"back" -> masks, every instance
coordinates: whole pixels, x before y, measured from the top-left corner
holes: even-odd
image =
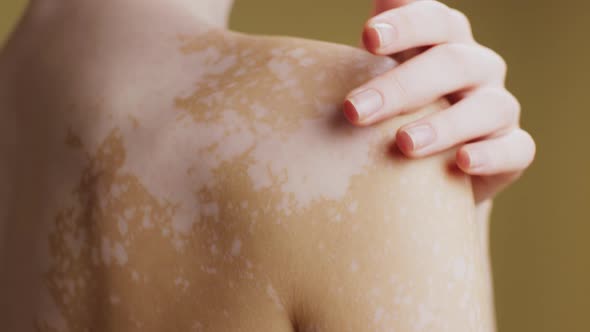
[[[14,146],[5,148],[10,160],[2,170],[12,203],[1,206],[1,282],[7,293],[0,301],[0,318],[7,330],[74,331],[363,331],[488,331],[492,329],[491,306],[483,252],[468,179],[448,169],[448,155],[417,161],[405,161],[392,148],[396,128],[416,117],[439,109],[443,103],[371,128],[355,128],[344,120],[339,107],[348,91],[395,64],[345,46],[292,38],[258,37],[215,30],[199,31],[180,21],[155,32],[143,25],[127,26],[123,15],[83,39],[74,32],[57,32],[64,45],[53,43],[43,59],[36,59],[24,77],[1,99],[4,118],[15,122]],[[118,29],[118,35],[91,49],[86,43],[103,40],[104,29]],[[10,52],[4,59],[2,79],[8,79]],[[163,14],[145,15],[153,20],[166,20]]]

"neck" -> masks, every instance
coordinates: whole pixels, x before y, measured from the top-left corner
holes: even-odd
[[[197,19],[202,24],[223,28],[227,28],[232,6],[234,0],[107,0],[103,1],[97,0],[30,0],[29,12],[36,17],[49,17],[56,13],[71,10],[93,10],[93,8],[102,7],[117,6],[162,7],[167,9],[171,7],[182,8],[182,10],[187,11]]]

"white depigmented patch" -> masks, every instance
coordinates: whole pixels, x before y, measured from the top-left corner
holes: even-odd
[[[219,251],[216,245],[214,244],[213,243],[210,247],[210,252],[214,255],[216,255],[220,252]]]
[[[203,324],[197,321],[193,323],[192,327],[191,327],[193,331],[203,331]]]
[[[121,235],[126,235],[128,231],[128,224],[126,220],[122,218],[119,218],[118,221],[118,228]]]
[[[290,207],[290,203],[288,197],[284,196],[281,201],[280,203],[276,204],[276,210],[282,213],[283,215],[288,216],[292,214],[292,211]]]
[[[154,227],[154,225],[149,215],[148,214],[144,214],[144,215],[141,226],[146,229],[150,229]]]
[[[128,208],[124,211],[124,215],[126,219],[130,219],[134,216],[135,212],[135,208],[131,207],[129,208]]]
[[[124,247],[121,243],[116,243],[114,247],[113,254],[116,261],[118,265],[122,266],[126,264],[128,260],[128,256],[126,251]]]
[[[311,66],[317,63],[317,61],[315,59],[311,58],[300,59],[299,63],[301,66],[306,67]]]
[[[217,273],[217,269],[213,267],[203,266],[201,266],[201,270],[207,273],[208,274],[215,274]]]
[[[348,204],[348,208],[349,212],[354,213],[357,211],[358,207],[358,201],[354,201]]]
[[[374,314],[374,317],[373,321],[376,325],[377,324],[382,320],[385,313],[385,309],[381,307],[378,307]]]
[[[357,272],[359,270],[359,266],[356,260],[353,260],[350,265],[350,268],[351,272]]]
[[[39,315],[37,319],[45,325],[52,329],[56,331],[69,331],[68,324],[54,299],[46,289],[42,287],[40,294],[40,305]]]
[[[249,166],[247,172],[253,185],[253,189],[257,191],[271,186],[273,184],[269,169],[264,164],[256,163]]]
[[[296,48],[287,52],[287,55],[296,59],[300,59],[306,55],[307,54],[307,50],[303,48],[299,47],[297,48]]]
[[[295,69],[293,65],[287,61],[278,58],[274,58],[269,61],[267,65],[271,73],[275,75],[280,80],[286,81],[292,78],[292,74],[294,69]]]
[[[262,137],[251,153],[254,160],[248,171],[255,190],[274,186],[272,178],[281,179],[280,188],[283,193],[295,198],[296,208],[303,209],[313,202],[320,199],[339,200],[346,194],[352,176],[363,174],[365,168],[369,161],[370,143],[371,135],[367,132],[355,134],[351,131],[337,135],[331,130],[325,119],[303,120],[300,128],[283,139],[279,133],[275,133],[270,137]],[[314,157],[318,155],[325,155],[327,151],[333,154],[330,159]],[[333,167],[334,163],[339,161],[339,167]]]
[[[414,327],[416,331],[423,331],[432,324],[434,323],[435,317],[435,316],[430,308],[423,304],[418,305],[418,317],[416,321],[415,322]]]
[[[268,284],[266,288],[266,292],[267,294],[271,299],[277,308],[283,310],[284,308],[283,304],[275,290],[271,284]]]
[[[254,102],[250,107],[254,112],[255,115],[257,119],[263,118],[270,114],[270,110],[258,102]]]
[[[342,216],[340,214],[336,214],[333,219],[333,221],[337,222],[341,222],[342,220]]]
[[[189,281],[181,277],[177,277],[175,280],[175,285],[185,291],[189,288],[190,284]]]
[[[174,211],[174,217],[172,221],[172,228],[175,234],[184,235],[188,235],[192,230],[193,226],[200,217],[196,216],[195,217],[194,208],[188,205],[182,205],[177,207]],[[205,209],[210,208],[207,203]],[[214,202],[213,205],[217,205]]]
[[[115,295],[111,295],[110,298],[110,303],[114,305],[116,305],[120,303],[121,301],[119,297]]]
[[[238,70],[234,72],[234,77],[239,77],[244,75],[245,73],[246,75],[247,70],[243,68],[242,68],[238,69]]]
[[[175,234],[172,243],[177,252],[182,252],[186,244],[186,241],[179,237],[178,234]]]
[[[242,243],[240,239],[234,239],[231,249],[231,254],[232,256],[236,256],[240,254]]]

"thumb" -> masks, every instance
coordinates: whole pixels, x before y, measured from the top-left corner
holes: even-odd
[[[394,9],[408,4],[418,0],[375,0],[374,3],[374,8],[373,15],[375,15],[379,14],[388,10]]]

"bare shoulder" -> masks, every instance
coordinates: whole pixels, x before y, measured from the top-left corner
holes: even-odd
[[[416,312],[430,314],[432,307],[416,307],[421,302],[447,308],[422,292],[440,279],[442,291],[455,276],[468,279],[466,295],[478,290],[477,256],[471,254],[476,233],[469,219],[473,206],[468,178],[448,172],[446,155],[411,162],[391,152],[396,128],[415,117],[437,110],[441,105],[432,105],[416,113],[369,128],[356,128],[346,122],[340,110],[345,94],[363,82],[396,65],[390,58],[379,58],[347,46],[295,38],[250,36],[213,30],[195,33],[186,28],[157,33],[140,29],[113,31],[97,31],[100,38],[113,38],[99,48],[84,38],[57,42],[13,90],[10,104],[17,116],[19,150],[26,151],[19,160],[23,166],[12,181],[19,184],[20,197],[31,196],[36,200],[21,200],[12,213],[22,220],[18,229],[7,229],[13,240],[4,244],[5,252],[23,252],[34,239],[43,239],[35,263],[44,266],[38,287],[52,309],[64,314],[64,321],[86,327],[88,314],[78,302],[125,307],[148,326],[161,326],[163,315],[153,315],[152,304],[173,308],[191,308],[190,313],[179,309],[173,317],[180,327],[193,325],[196,311],[203,320],[219,316],[220,327],[229,320],[219,315],[226,309],[236,312],[252,307],[271,314],[276,307],[296,310],[302,321],[343,329],[340,317],[372,317],[383,310],[418,319]],[[226,306],[225,299],[236,299],[235,294],[252,294],[259,306],[247,301],[241,306]],[[61,284],[77,279],[84,290],[65,297]],[[435,296],[443,300],[460,298],[457,286]],[[413,302],[387,300],[409,292],[417,294]],[[112,323],[123,331],[129,322],[126,318],[113,318]],[[16,268],[1,281],[27,274],[22,268]],[[25,286],[13,289],[6,299],[17,298]],[[18,267],[16,255],[2,263]],[[476,295],[463,301],[468,306],[479,301]],[[195,303],[195,298],[224,300]],[[396,318],[381,315],[383,324]],[[372,292],[376,284],[383,292]],[[24,305],[16,309],[28,312]]]
[[[452,170],[452,152],[420,160],[408,160],[398,155],[393,147],[396,128],[426,113],[439,111],[446,103],[440,102],[371,128],[356,128],[347,123],[341,113],[341,104],[347,93],[365,81],[395,66],[391,59],[376,57],[346,46],[301,39],[241,36],[221,52],[232,57],[233,66],[211,76],[214,88],[202,95],[198,92],[177,105],[198,122],[218,125],[232,130],[211,143],[215,156],[230,157],[231,162],[219,161],[210,190],[225,199],[247,202],[239,207],[240,213],[258,221],[253,234],[263,229],[272,229],[282,236],[257,242],[269,246],[291,260],[274,265],[295,285],[303,308],[297,315],[303,327],[312,321],[345,330],[341,317],[358,317],[377,326],[395,326],[403,330],[420,329],[427,325],[441,329],[445,325],[464,329],[463,306],[473,307],[469,330],[476,330],[480,318],[486,322],[488,310],[477,227],[473,221],[474,208],[469,178]],[[423,318],[445,307],[445,319]],[[412,293],[413,300],[389,300],[406,292]],[[463,294],[475,294],[463,302],[447,300],[459,298]],[[189,40],[187,52],[205,52],[207,48],[191,48]],[[437,297],[426,294],[426,289],[437,291]],[[400,312],[401,319],[385,313]],[[337,319],[326,318],[338,311]]]
[[[403,176],[401,171],[408,162],[396,155],[393,146],[396,128],[412,119],[441,108],[443,102],[431,105],[413,114],[402,116],[370,128],[356,128],[346,122],[341,111],[343,100],[350,91],[369,79],[394,67],[396,62],[388,58],[373,56],[366,52],[348,46],[297,38],[249,36],[241,34],[211,34],[182,38],[181,50],[186,57],[200,60],[201,75],[189,93],[175,99],[176,113],[188,126],[233,128],[232,132],[221,137],[211,136],[211,144],[228,156],[231,148],[236,157],[247,151],[251,158],[243,161],[253,175],[257,174],[261,179],[254,179],[254,188],[278,178],[287,166],[304,171],[303,165],[316,165],[308,170],[310,174],[287,175],[291,179],[308,178],[310,183],[331,181],[325,190],[337,187],[347,188],[346,184],[350,177],[367,172],[370,166],[385,168],[396,167],[396,171],[387,171],[396,176]],[[261,174],[268,165],[251,163],[264,158],[277,163],[277,153],[287,153],[280,160],[286,164],[269,168],[276,169],[275,177]],[[413,163],[412,168],[418,175],[421,163],[435,166],[439,172],[447,155]],[[306,196],[313,197],[312,190],[307,190]]]

